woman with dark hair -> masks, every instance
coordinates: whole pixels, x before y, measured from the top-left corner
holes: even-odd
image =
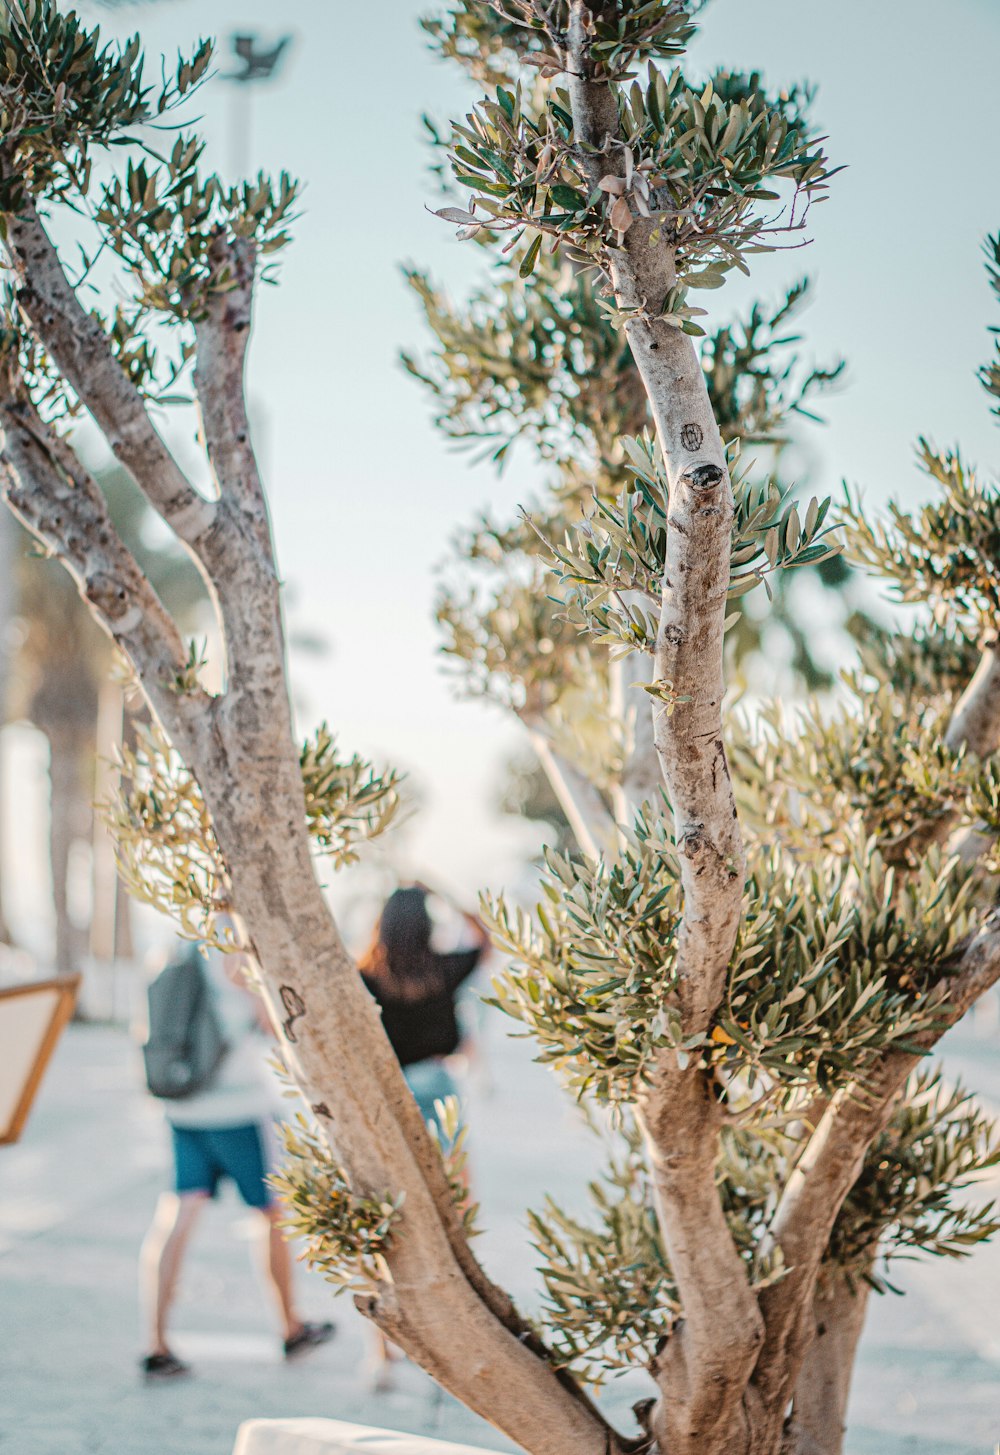
[[[437,1105],[458,1092],[445,1060],[459,1050],[462,1039],[455,1003],[458,990],[478,966],[489,940],[484,927],[474,915],[459,911],[472,933],[473,944],[447,954],[432,947],[434,924],[427,908],[428,890],[422,883],[398,889],[389,896],[378,919],[370,945],[358,963],[364,983],[381,1007],[384,1027],[424,1120],[442,1131]],[[392,1366],[400,1354],[378,1331],[370,1373],[374,1392],[386,1394],[392,1387]]]
[[[439,1124],[434,1104],[458,1093],[445,1059],[458,1051],[462,1039],[455,1004],[457,991],[479,964],[489,939],[483,926],[474,915],[461,912],[475,939],[471,946],[443,954],[432,947],[433,922],[427,908],[428,890],[423,884],[399,888],[386,900],[370,945],[358,964],[365,984],[381,1007],[384,1027],[425,1120]]]

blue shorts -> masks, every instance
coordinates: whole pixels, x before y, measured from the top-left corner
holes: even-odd
[[[277,1200],[265,1180],[270,1170],[266,1147],[267,1130],[260,1124],[255,1123],[240,1127],[217,1129],[171,1127],[175,1168],[175,1189],[178,1194],[200,1193],[214,1198],[221,1178],[228,1177],[234,1182],[244,1203],[252,1208],[265,1209]]]
[[[404,1075],[425,1122],[432,1124],[440,1134],[442,1130],[436,1103],[458,1095],[458,1089],[449,1071],[442,1061],[435,1058],[408,1064],[404,1069]]]

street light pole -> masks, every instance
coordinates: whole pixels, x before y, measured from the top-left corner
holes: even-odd
[[[222,73],[220,78],[233,84],[233,102],[231,116],[230,152],[235,178],[246,177],[250,171],[252,155],[252,86],[274,80],[279,73],[293,36],[286,34],[270,45],[261,41],[260,37],[252,33],[238,32],[229,35],[229,43],[240,64],[237,70]]]

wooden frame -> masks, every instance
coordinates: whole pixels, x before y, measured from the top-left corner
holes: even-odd
[[[81,976],[72,975],[0,988],[0,1130],[0,1146],[18,1142],[48,1063],[63,1029],[73,1013]],[[12,1057],[4,1042],[5,1009],[12,1007],[15,1014],[6,1018],[21,1021],[10,1028],[14,1037],[26,1037]],[[38,1006],[33,1024],[29,1007],[27,1015],[17,1016],[25,1000],[31,997],[52,1002],[49,1006]],[[5,1076],[9,1086],[3,1086]]]

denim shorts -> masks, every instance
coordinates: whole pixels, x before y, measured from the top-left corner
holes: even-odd
[[[456,1085],[444,1062],[431,1058],[404,1067],[404,1075],[425,1122],[432,1124],[440,1133],[441,1127],[435,1103],[459,1095]]]
[[[178,1194],[200,1193],[214,1198],[221,1178],[227,1177],[233,1181],[244,1203],[252,1208],[263,1209],[275,1202],[275,1196],[265,1180],[271,1169],[267,1149],[268,1129],[258,1123],[243,1126],[218,1129],[171,1127],[175,1172],[175,1189]]]

